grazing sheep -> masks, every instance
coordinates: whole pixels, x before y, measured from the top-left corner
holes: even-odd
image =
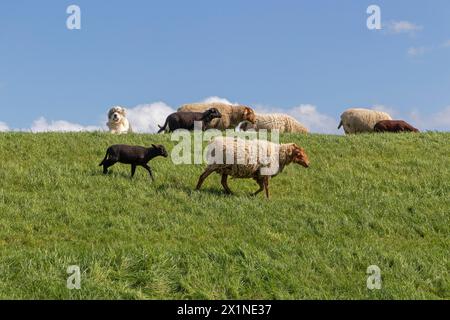
[[[269,130],[279,130],[280,133],[308,133],[308,129],[301,124],[295,119],[289,115],[281,114],[256,114],[256,117],[254,125],[248,122],[244,122],[239,125],[240,130],[245,131],[254,130],[258,131],[262,129]]]
[[[154,179],[150,166],[148,166],[148,162],[152,159],[158,156],[168,157],[168,153],[163,145],[158,145],[152,144],[152,147],[148,148],[138,146],[120,145],[116,145],[110,146],[107,150],[105,157],[99,166],[103,166],[103,173],[106,174],[108,173],[108,168],[112,166],[117,162],[131,165],[131,177],[134,177],[135,171],[137,166],[141,166],[146,169],[149,173],[152,180]]]
[[[221,114],[223,116],[219,119],[215,119],[209,124],[208,129],[211,128],[222,130],[234,128],[240,123],[244,121],[255,122],[255,115],[254,111],[250,108],[246,106],[235,106],[223,103],[201,103],[197,104],[190,104],[184,105],[177,110],[183,112],[202,112],[208,109],[212,108],[216,108]]]
[[[339,129],[343,126],[346,134],[351,134],[369,132],[373,132],[376,123],[382,120],[392,120],[391,116],[384,112],[367,109],[357,108],[346,110],[341,116],[341,121],[338,128]]]
[[[293,162],[301,165],[305,167],[309,167],[309,161],[305,151],[294,143],[286,144],[277,144],[262,140],[245,140],[237,138],[223,137],[217,137],[208,144],[208,152],[213,158],[208,158],[208,166],[200,177],[196,189],[199,190],[207,177],[214,172],[220,174],[222,178],[221,182],[227,194],[232,193],[227,183],[228,176],[235,178],[252,178],[257,182],[260,188],[252,195],[256,195],[265,190],[267,199],[269,196],[269,178],[273,177],[281,173],[286,166]],[[223,161],[217,159],[218,154],[223,156],[223,158],[219,156]],[[257,155],[265,155],[260,157]]]
[[[172,132],[178,129],[194,130],[194,125],[196,121],[202,122],[202,129],[205,130],[210,122],[214,119],[221,118],[221,114],[216,108],[212,108],[202,112],[176,112],[168,116],[164,125],[158,127],[161,129],[157,132],[160,133],[164,131]]]
[[[374,128],[375,133],[376,132],[392,132],[396,133],[401,132],[419,132],[419,130],[415,128],[406,122],[402,120],[382,120],[377,123]]]

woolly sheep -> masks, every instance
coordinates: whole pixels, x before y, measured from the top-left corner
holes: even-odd
[[[308,129],[291,116],[284,114],[256,114],[255,125],[248,122],[244,122],[239,125],[239,129],[245,131],[253,129],[257,131],[262,129],[269,130],[279,130],[280,133],[308,133]]]
[[[374,132],[374,127],[379,121],[384,120],[392,120],[391,116],[384,112],[367,109],[357,108],[346,110],[341,116],[341,121],[338,128],[339,129],[343,126],[346,134],[351,134],[369,132]]]
[[[232,194],[227,182],[228,176],[235,178],[252,178],[257,182],[260,188],[253,194],[255,196],[265,190],[267,199],[269,196],[269,178],[274,177],[281,173],[286,166],[293,162],[308,168],[309,166],[309,160],[303,148],[300,147],[293,143],[281,145],[266,141],[260,140],[246,140],[230,137],[217,137],[208,144],[208,163],[207,167],[199,179],[196,190],[199,190],[207,177],[214,172],[220,174],[222,178],[221,183],[227,194]]]
[[[223,103],[199,103],[197,104],[190,104],[184,105],[177,110],[180,112],[203,112],[207,110],[212,108],[216,108],[220,112],[222,116],[220,119],[215,119],[210,122],[208,128],[213,128],[223,130],[231,128],[235,128],[238,124],[244,121],[255,122],[255,115],[254,111],[250,108],[246,106],[241,105],[235,106]]]

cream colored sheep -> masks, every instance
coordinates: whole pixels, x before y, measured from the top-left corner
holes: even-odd
[[[256,114],[255,125],[248,122],[244,122],[239,126],[241,130],[245,131],[253,129],[257,131],[264,129],[267,130],[279,130],[280,133],[308,133],[309,130],[291,116],[284,114]]]
[[[235,106],[229,104],[221,103],[204,103],[190,104],[184,105],[177,110],[180,112],[203,112],[209,109],[214,108],[218,109],[222,116],[220,119],[213,119],[209,124],[208,128],[213,128],[221,130],[229,129],[234,128],[243,121],[248,121],[254,123],[255,119],[255,115],[254,111],[250,108],[246,106],[239,105]]]
[[[285,167],[293,162],[301,165],[305,167],[309,167],[309,161],[305,151],[294,143],[286,144],[277,144],[262,140],[245,140],[237,138],[223,137],[217,137],[208,144],[208,166],[200,177],[196,189],[199,190],[207,177],[214,172],[220,174],[222,178],[221,181],[227,195],[232,193],[227,183],[228,176],[235,178],[251,178],[255,180],[260,188],[252,195],[256,195],[265,189],[267,198],[269,198],[269,178],[277,175],[282,172]]]
[[[374,127],[379,121],[386,120],[392,120],[391,116],[384,112],[367,109],[357,108],[346,110],[341,116],[341,121],[338,128],[339,129],[343,126],[346,134],[351,134],[369,132],[374,132]]]

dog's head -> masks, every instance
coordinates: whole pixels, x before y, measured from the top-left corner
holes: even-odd
[[[120,123],[126,116],[126,109],[122,107],[118,106],[114,106],[116,107],[111,108],[108,113],[108,119],[112,122],[116,123]]]
[[[221,118],[222,116],[218,109],[216,108],[212,108],[207,110],[206,110],[203,115],[203,120],[209,122],[214,119],[217,118]]]
[[[306,168],[308,168],[310,164],[309,159],[304,149],[295,144],[292,144],[290,150],[290,154],[294,163],[301,165]]]
[[[243,121],[247,121],[253,124],[256,122],[256,116],[254,110],[248,107],[244,107],[243,116],[242,122]]]

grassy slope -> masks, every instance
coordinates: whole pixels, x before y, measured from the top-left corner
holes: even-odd
[[[312,165],[309,170],[293,165],[271,182],[272,200],[247,197],[258,186],[251,180],[233,180],[230,185],[238,194],[230,197],[223,195],[218,176],[211,176],[200,193],[192,190],[204,166],[174,166],[169,159],[158,159],[152,162],[157,181],[151,184],[144,170],[139,168],[134,182],[129,179],[129,166],[117,165],[109,176],[103,176],[98,165],[108,144],[119,143],[139,144],[162,143],[172,149],[169,136],[136,135],[118,136],[97,133],[75,134],[33,134],[3,133],[0,138],[0,298],[245,298],[367,298],[371,299],[410,298],[450,298],[449,250],[450,234],[450,135],[433,133],[405,135],[364,135],[349,137],[314,135],[305,136],[285,135],[282,141],[297,142],[308,150]],[[382,269],[383,290],[370,292],[366,287],[366,268],[374,263]],[[81,291],[66,289],[66,267],[73,264],[79,265],[83,273]]]

